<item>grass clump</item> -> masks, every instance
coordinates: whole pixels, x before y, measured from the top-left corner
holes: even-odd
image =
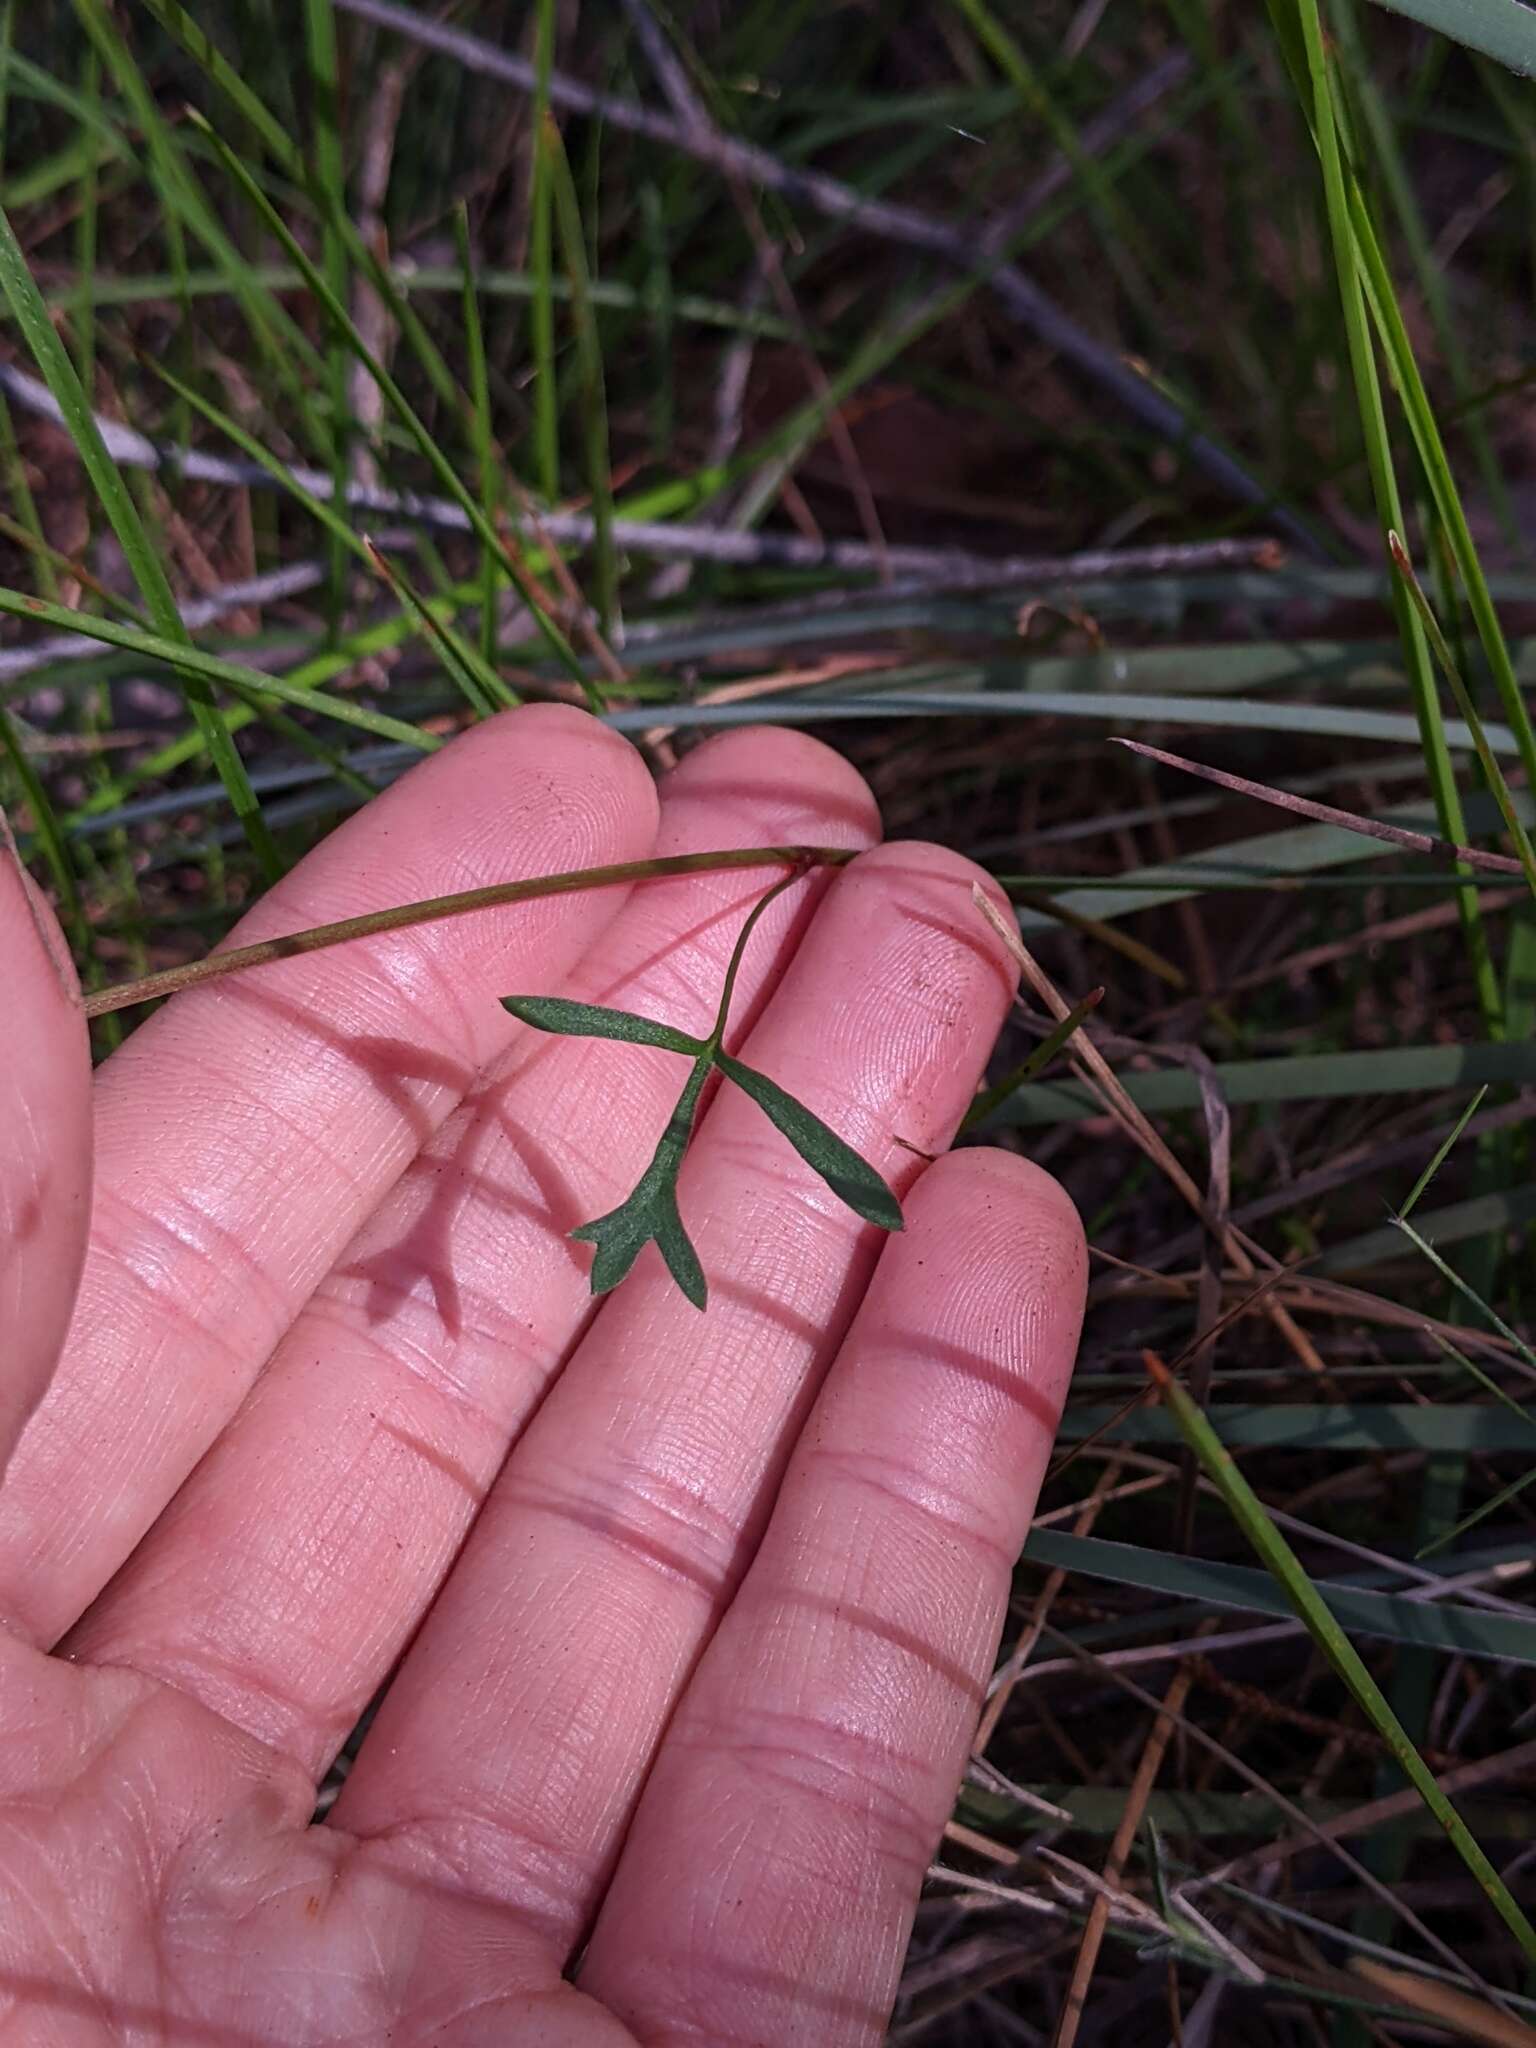
[[[515,49],[496,9],[407,14],[375,0],[294,0],[296,78],[263,6],[58,0],[1,13],[0,348],[0,790],[68,925],[105,1052],[124,1002],[179,987],[246,904],[334,823],[458,728],[520,700],[584,702],[667,760],[704,732],[764,717],[814,725],[867,774],[891,829],[970,852],[1011,892],[1031,979],[969,1128],[1044,1159],[1077,1198],[1098,1257],[1082,1364],[941,1873],[919,1914],[895,2039],[1087,2039],[1111,2009],[1160,2037],[1352,2043],[1531,2022],[1522,1880],[1536,1833],[1529,1759],[1532,1151],[1536,978],[1528,404],[1536,126],[1509,62],[1531,57],[1527,8],[1429,11],[1276,0],[1265,14],[1205,9],[678,10],[572,43],[548,3]],[[706,1295],[674,1184],[703,1083],[715,1071],[746,1090],[859,1213],[895,1228],[894,1197],[832,1131],[722,1049],[729,980],[713,1033],[509,996],[525,1022],[671,1047],[694,1063],[654,1164],[628,1203],[586,1227],[606,1287],[654,1236],[690,1297]]]

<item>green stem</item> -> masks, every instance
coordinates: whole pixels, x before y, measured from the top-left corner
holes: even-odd
[[[715,1022],[701,1057],[701,1064],[706,1070],[722,1047],[731,1001],[747,945],[757,924],[772,902],[799,879],[811,862],[803,860],[794,864],[786,875],[768,890],[750,912],[738,936],[727,967]]]
[[[718,1050],[742,949],[752,928],[776,893],[810,867],[845,865],[854,858],[856,849],[814,846],[778,845],[660,857],[504,882],[348,918],[237,949],[96,992],[85,1000],[86,1015],[91,1017],[161,998],[213,979],[357,939],[485,909],[584,890],[709,871],[787,864],[792,872],[756,906],[736,944],[710,1046]]]

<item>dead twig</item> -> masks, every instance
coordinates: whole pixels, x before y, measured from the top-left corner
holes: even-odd
[[[985,281],[1013,318],[1037,336],[1159,438],[1170,442],[1236,501],[1262,510],[1311,558],[1322,554],[1309,528],[1274,503],[1273,495],[1120,352],[1098,341],[1014,265],[1000,261],[1000,249],[981,248],[974,228],[954,226],[909,205],[867,197],[827,173],[791,166],[761,147],[724,135],[712,125],[702,129],[556,72],[548,83],[551,103],[697,158],[727,177],[776,192],[862,231],[939,256],[970,274],[977,270],[979,252]],[[337,0],[343,10],[456,60],[471,72],[529,91],[536,89],[535,65],[478,37],[386,0]]]
[[[1524,875],[1519,859],[1455,843],[1433,835],[1365,817],[1334,806],[1316,802],[1227,771],[1202,764],[1124,736],[1114,736],[1110,742],[1133,753],[1282,810],[1414,851],[1490,872]]]
[[[1207,1227],[1218,1227],[1193,1179],[1119,1081],[1087,1032],[1078,1030],[1070,1048],[1080,1080],[1098,1097],[1108,1112],[1162,1172]],[[979,885],[972,892],[976,907],[1019,963],[1026,978],[1058,1022],[1070,1015],[1070,1006],[1026,948],[1015,924],[1002,916]],[[1242,1279],[1251,1281],[1259,1271],[1256,1257],[1268,1270],[1277,1270],[1276,1262],[1229,1224],[1221,1224],[1218,1231],[1228,1259]],[[1280,1301],[1272,1299],[1265,1304],[1274,1323],[1308,1371],[1322,1377],[1325,1367],[1315,1348]]]
[[[1017,586],[1053,587],[1080,581],[1146,578],[1234,569],[1277,570],[1285,558],[1274,536],[1088,550],[1065,556],[986,556],[962,549],[891,545],[884,553],[893,575],[913,580],[908,595]],[[698,522],[615,520],[611,529],[616,543],[631,552],[664,560],[687,560],[734,566],[767,566],[874,575],[881,560],[866,542],[812,539],[800,534],[745,532]],[[115,462],[127,467],[169,470],[193,480],[244,488],[280,489],[281,485],[261,463],[162,444],[118,420],[92,415]],[[378,517],[412,520],[441,530],[467,533],[473,530],[462,506],[447,498],[351,485],[343,493],[348,508]],[[63,423],[57,404],[41,379],[0,362],[0,392],[28,412]],[[540,511],[534,539],[583,548],[593,541],[597,524],[588,512]],[[328,502],[335,493],[330,472],[293,464],[290,473],[307,493]],[[504,510],[503,522],[514,529],[518,522]],[[898,583],[885,596],[904,594]]]

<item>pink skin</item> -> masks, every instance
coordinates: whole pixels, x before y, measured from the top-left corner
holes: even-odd
[[[556,990],[703,1027],[739,923],[771,874],[716,874],[556,900],[368,941],[178,997],[89,1083],[80,1011],[46,912],[0,852],[0,956],[19,995],[3,1080],[0,1289],[9,1352],[1,1453],[35,1404],[0,1500],[0,2042],[290,2048],[632,2048],[636,2044],[880,2040],[919,1883],[951,1803],[1074,1356],[1085,1278],[1080,1225],[1055,1183],[1015,1157],[975,1150],[921,1167],[953,1134],[1012,993],[1011,968],[969,899],[975,871],[939,848],[904,845],[801,882],[770,911],[748,951],[728,1042],[820,1111],[903,1191],[908,1228],[887,1241],[844,1210],[745,1097],[726,1089],[706,1108],[680,1201],[712,1283],[706,1317],[684,1303],[652,1250],[594,1316],[572,1225],[620,1200],[648,1156],[683,1071],[675,1055],[526,1032],[495,996]],[[245,921],[242,938],[500,877],[695,848],[799,839],[869,847],[879,831],[870,794],[835,754],[790,732],[737,733],[695,750],[657,796],[630,750],[576,713],[509,713],[455,742],[325,843]],[[309,1827],[315,1784],[359,1711],[393,1669],[396,1677],[328,1824]],[[97,1201],[86,1240],[94,1116]]]

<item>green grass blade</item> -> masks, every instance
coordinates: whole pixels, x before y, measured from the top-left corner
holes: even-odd
[[[342,274],[348,262],[376,288],[440,398],[453,407],[461,405],[460,391],[440,351],[436,348],[397,278],[358,231],[345,206],[344,183],[325,180],[312,167],[268,109],[178,0],[143,0],[156,19],[200,67],[211,84],[226,97],[282,172],[310,195],[326,236],[339,238],[343,251]],[[268,290],[280,290],[302,280],[297,272],[249,266],[250,276]],[[433,270],[430,287],[425,273],[411,269],[412,290],[449,288],[447,274]],[[124,290],[132,288],[132,280],[122,282]]]
[[[191,645],[168,580],[115,462],[108,452],[72,362],[51,321],[8,217],[0,208],[0,286],[59,409],[164,645],[189,649]],[[198,671],[172,654],[171,661],[185,672],[188,701],[215,769],[228,792],[234,810],[269,881],[283,871],[243,763],[210,691]],[[22,599],[22,616],[43,617],[57,608]],[[82,624],[76,614],[61,612],[52,622],[70,630]]]
[[[492,415],[483,325],[476,291],[467,210],[462,202],[453,212],[454,229],[462,279],[461,305],[469,371],[473,442],[482,504],[494,522],[500,503],[500,474]],[[480,653],[487,665],[493,667],[498,633],[498,599],[500,584],[496,553],[481,545]]]
[[[618,622],[618,559],[613,536],[613,505],[602,347],[591,299],[588,260],[577,193],[556,122],[550,116],[541,131],[541,147],[547,154],[562,256],[571,288],[571,307],[579,372],[579,402],[584,433],[587,480],[595,529],[593,550],[599,622],[605,637],[612,637]]]
[[[262,287],[187,168],[180,138],[173,136],[130,50],[99,0],[71,0],[143,139],[149,167],[168,217],[195,234],[227,279],[268,367],[293,406],[310,446],[320,451],[327,445],[298,366],[314,372],[319,363],[307,337],[274,295]]]
[[[489,661],[460,637],[451,624],[453,598],[429,602],[419,596],[404,577],[369,542],[355,532],[336,509],[336,501],[319,498],[302,483],[292,470],[228,414],[161,367],[152,365],[189,403],[255,461],[259,462],[323,527],[341,554],[349,553],[371,572],[380,575],[438,654],[478,717],[519,702]]]
[[[534,287],[529,307],[529,336],[532,365],[533,455],[535,482],[547,505],[559,498],[559,402],[556,370],[553,274],[553,163],[545,142],[546,123],[551,120],[550,89],[557,21],[555,0],[537,0],[536,82],[532,111],[529,263]]]
[[[1298,1611],[1288,1589],[1265,1556],[1263,1569],[1049,1528],[1037,1528],[1031,1533],[1023,1555],[1035,1564],[1084,1574],[1154,1594],[1191,1609],[1226,1608],[1283,1619]],[[1536,1615],[1478,1607],[1447,1597],[1431,1599],[1395,1590],[1337,1580],[1306,1582],[1339,1628],[1405,1647],[1536,1668]],[[1519,1557],[1518,1544],[1494,1552],[1499,1559]],[[1189,1441],[1181,1421],[1175,1416],[1175,1441]]]
[[[1536,732],[1513,666],[1486,575],[1470,529],[1436,419],[1364,200],[1356,185],[1350,193],[1351,220],[1373,317],[1380,332],[1435,508],[1445,530],[1502,707],[1515,736],[1524,772],[1536,785]]]
[[[1492,58],[1524,78],[1536,75],[1536,21],[1531,8],[1516,0],[1437,0],[1376,0],[1376,4]]]
[[[0,756],[7,760],[34,820],[34,828],[63,911],[63,918],[80,958],[89,958],[91,953],[90,930],[68,845],[46,791],[22,745],[10,716],[0,707]]]
[[[1368,332],[1355,216],[1364,206],[1351,207],[1352,193],[1336,124],[1332,82],[1318,0],[1295,0],[1307,70],[1304,89],[1322,170],[1326,211],[1339,288],[1349,360],[1378,517],[1384,536],[1405,529],[1379,378]],[[1443,836],[1459,844],[1467,837],[1423,628],[1405,592],[1393,585],[1393,604],[1409,673],[1427,772]],[[1483,1016],[1490,1032],[1502,1030],[1503,1004],[1471,881],[1459,896],[1465,942]]]
[[[478,715],[483,717],[516,704],[519,700],[476,646],[461,637],[415,589],[401,571],[373,544],[365,539],[364,546],[370,563],[402,606],[412,614],[429,644],[440,654],[445,667]]]
[[[1419,1176],[1399,1213],[1405,1219],[1409,1216],[1437,1174],[1461,1136],[1467,1124],[1476,1113],[1487,1093],[1487,1084],[1479,1088]]]
[[[601,708],[602,700],[563,633],[544,609],[516,559],[504,545],[491,520],[463,482],[388,370],[380,363],[359,334],[345,306],[335,296],[328,283],[247,170],[206,123],[201,124],[226,169],[256,207],[300,271],[325,314],[377,384],[387,404],[482,542],[495,550],[550,651],[583,690],[593,708]]]
[[[1500,1390],[1494,1381],[1478,1374],[1500,1398],[1500,1406],[1479,1402],[1213,1402],[1206,1412],[1227,1448],[1320,1453],[1345,1457],[1360,1453],[1536,1454],[1536,1421]],[[1072,1401],[1065,1411],[1059,1433],[1062,1444],[1079,1442],[1090,1436],[1112,1443],[1162,1445],[1181,1442],[1176,1422],[1162,1407],[1121,1407]]]
[[[1433,1244],[1410,1222],[1400,1217],[1394,1219],[1394,1225],[1436,1269],[1445,1280],[1485,1318],[1493,1328],[1513,1346],[1532,1369],[1536,1371],[1536,1352],[1484,1298],[1439,1253]]]
[[[28,552],[36,564],[38,580],[44,596],[55,602],[59,594],[58,570],[73,567],[66,558],[48,544],[17,438],[10,407],[0,394],[0,492],[16,508],[17,518],[6,522],[5,532]]]
[[[69,611],[21,593],[0,588],[0,612],[120,647],[163,664],[183,679],[190,702],[194,686],[206,691],[208,683],[220,681],[246,701],[285,703],[428,752],[441,742],[413,726],[339,696],[206,653],[189,642],[144,632],[123,623]],[[350,665],[338,659],[337,668]]]
[[[1452,1046],[1434,1044],[1217,1062],[1215,1072],[1225,1098],[1234,1109],[1251,1104],[1325,1100],[1354,1100],[1405,1093],[1428,1093],[1482,1083],[1536,1084],[1536,1043],[1492,1041]],[[1020,1088],[994,1113],[997,1123],[1026,1127],[1081,1120],[1103,1112],[1093,1096],[1076,1081],[1035,1081]],[[1151,1115],[1199,1108],[1201,1095],[1194,1075],[1187,1070],[1124,1074],[1121,1081],[1134,1102]]]
[[[220,91],[225,94],[274,162],[296,177],[299,172],[299,152],[279,122],[186,7],[177,0],[139,0],[141,4],[170,36],[182,46]]]
[[[1027,1058],[1000,1080],[977,1095],[959,1126],[959,1135],[964,1135],[984,1122],[1021,1087],[1041,1073],[1067,1044],[1079,1027],[1104,998],[1105,990],[1099,987],[1090,992],[1040,1043]]]
[[[1420,1560],[1432,1556],[1502,1509],[1519,1496],[1536,1478],[1535,1465],[1466,1515],[1452,1527],[1422,1546],[1414,1555]]]
[[[1502,532],[1511,546],[1520,547],[1518,525],[1498,458],[1474,398],[1475,378],[1460,336],[1445,277],[1434,250],[1402,151],[1393,115],[1375,81],[1361,30],[1356,0],[1332,0],[1331,17],[1337,37],[1341,70],[1347,70],[1349,86],[1373,151],[1375,164],[1401,231],[1416,282],[1433,323],[1437,347],[1448,374],[1474,460]]]
[[[335,223],[346,215],[345,168],[340,125],[339,63],[335,22],[330,0],[305,0],[305,27],[311,106],[311,157],[316,185],[328,204],[322,219],[321,264],[329,289],[339,303],[346,303],[350,286],[346,245]],[[334,504],[343,505],[348,478],[351,424],[348,382],[351,359],[339,335],[333,331],[326,352],[326,387],[329,404],[329,450]],[[337,628],[344,595],[345,551],[334,533],[329,540],[329,613],[332,632]]]
[[[1419,614],[1429,642],[1472,737],[1480,766],[1498,805],[1531,891],[1536,897],[1536,859],[1528,835],[1516,809],[1513,795],[1447,641],[1398,534],[1388,536],[1393,563]]]
[[[1527,1958],[1536,1963],[1536,1932],[1408,1737],[1347,1635],[1195,1402],[1164,1368],[1154,1375],[1188,1445],[1222,1495],[1247,1538],[1279,1584],[1313,1638],[1435,1818]]]
[[[97,259],[100,191],[96,156],[89,152],[82,166],[79,206],[75,237],[77,270],[88,295],[99,264]],[[95,308],[93,299],[88,296],[73,320],[80,381],[88,397],[95,386]],[[81,94],[89,104],[98,100],[100,90],[100,57],[93,44],[84,53]],[[187,267],[183,261],[182,276],[184,280]]]

